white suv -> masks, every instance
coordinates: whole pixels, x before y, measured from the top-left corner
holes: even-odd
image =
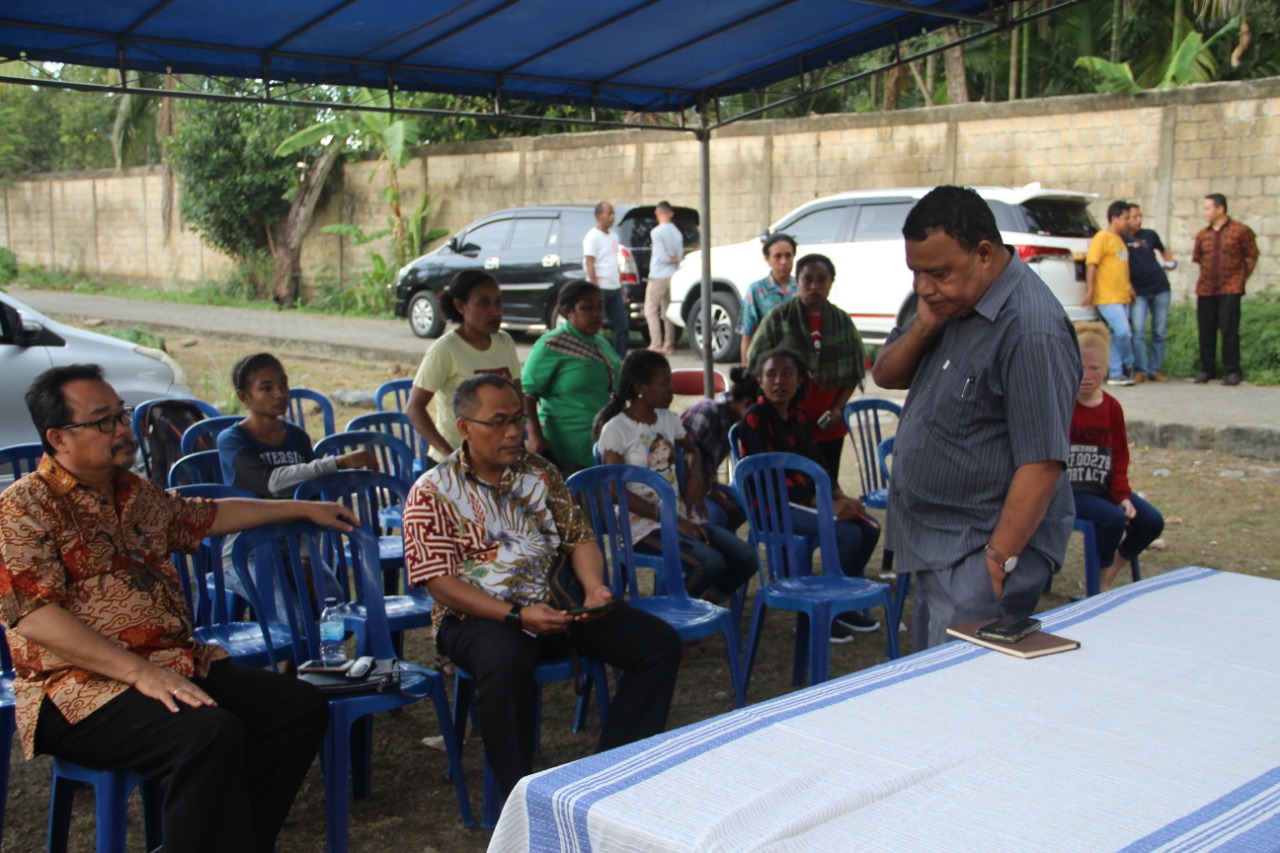
[[[773,225],[767,233],[789,233],[798,245],[797,258],[814,251],[831,257],[838,273],[829,300],[850,313],[865,343],[881,344],[895,325],[896,314],[912,291],[912,277],[906,266],[902,227],[909,210],[931,187],[846,192],[825,197],[799,207]],[[1043,278],[1073,320],[1093,318],[1093,310],[1080,307],[1085,288],[1084,262],[1090,239],[1098,228],[1087,207],[1094,195],[1070,191],[1045,189],[1035,182],[1022,188],[975,187],[992,209],[1003,238]],[[768,274],[759,239],[711,249],[713,354],[717,361],[738,361],[740,346],[736,331],[743,299],[750,285]],[[669,316],[677,325],[690,327],[690,343],[695,352],[701,352],[701,256],[696,251],[687,256],[672,279]]]

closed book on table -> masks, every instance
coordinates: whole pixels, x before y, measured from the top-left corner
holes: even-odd
[[[980,638],[975,633],[990,623],[990,619],[947,627],[947,634],[999,652],[1021,658],[1033,658],[1073,650],[1081,647],[1079,642],[1037,630],[1014,643],[1003,643]]]

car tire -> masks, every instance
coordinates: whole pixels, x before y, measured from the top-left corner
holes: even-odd
[[[414,294],[409,303],[407,313],[409,324],[415,335],[424,338],[437,338],[444,332],[445,321],[439,307],[436,295],[430,291],[423,289]]]
[[[714,362],[738,362],[740,355],[740,337],[736,331],[740,313],[740,307],[736,299],[731,295],[722,291],[717,291],[712,293],[712,355]],[[690,311],[686,319],[690,349],[699,357],[703,357],[701,326],[702,322],[702,298],[698,297],[692,300]]]

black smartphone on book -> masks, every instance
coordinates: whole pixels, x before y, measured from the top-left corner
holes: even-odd
[[[980,638],[997,642],[1013,644],[1041,628],[1041,621],[1030,617],[1006,615],[976,630],[975,635]]]

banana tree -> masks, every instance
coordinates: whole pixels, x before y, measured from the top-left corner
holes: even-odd
[[[383,195],[391,210],[393,251],[398,266],[407,260],[408,245],[405,219],[401,206],[401,193],[397,173],[411,162],[413,146],[419,142],[420,132],[417,121],[406,118],[397,118],[389,112],[357,110],[352,113],[354,117],[340,116],[307,127],[281,142],[275,152],[279,156],[286,156],[318,144],[342,147],[348,139],[379,155],[379,163],[386,163],[388,186]],[[380,90],[359,89],[355,101],[357,105],[386,109],[391,106],[390,93]],[[371,182],[380,170],[376,168],[370,175]]]
[[[1166,55],[1163,62],[1153,67],[1150,73],[1135,77],[1129,63],[1117,63],[1095,56],[1082,56],[1077,59],[1075,65],[1093,74],[1096,78],[1095,89],[1100,92],[1121,92],[1136,94],[1148,89],[1161,89],[1212,81],[1216,77],[1217,65],[1211,49],[1216,42],[1240,27],[1239,17],[1232,19],[1206,41],[1198,31],[1193,29],[1185,34]]]

